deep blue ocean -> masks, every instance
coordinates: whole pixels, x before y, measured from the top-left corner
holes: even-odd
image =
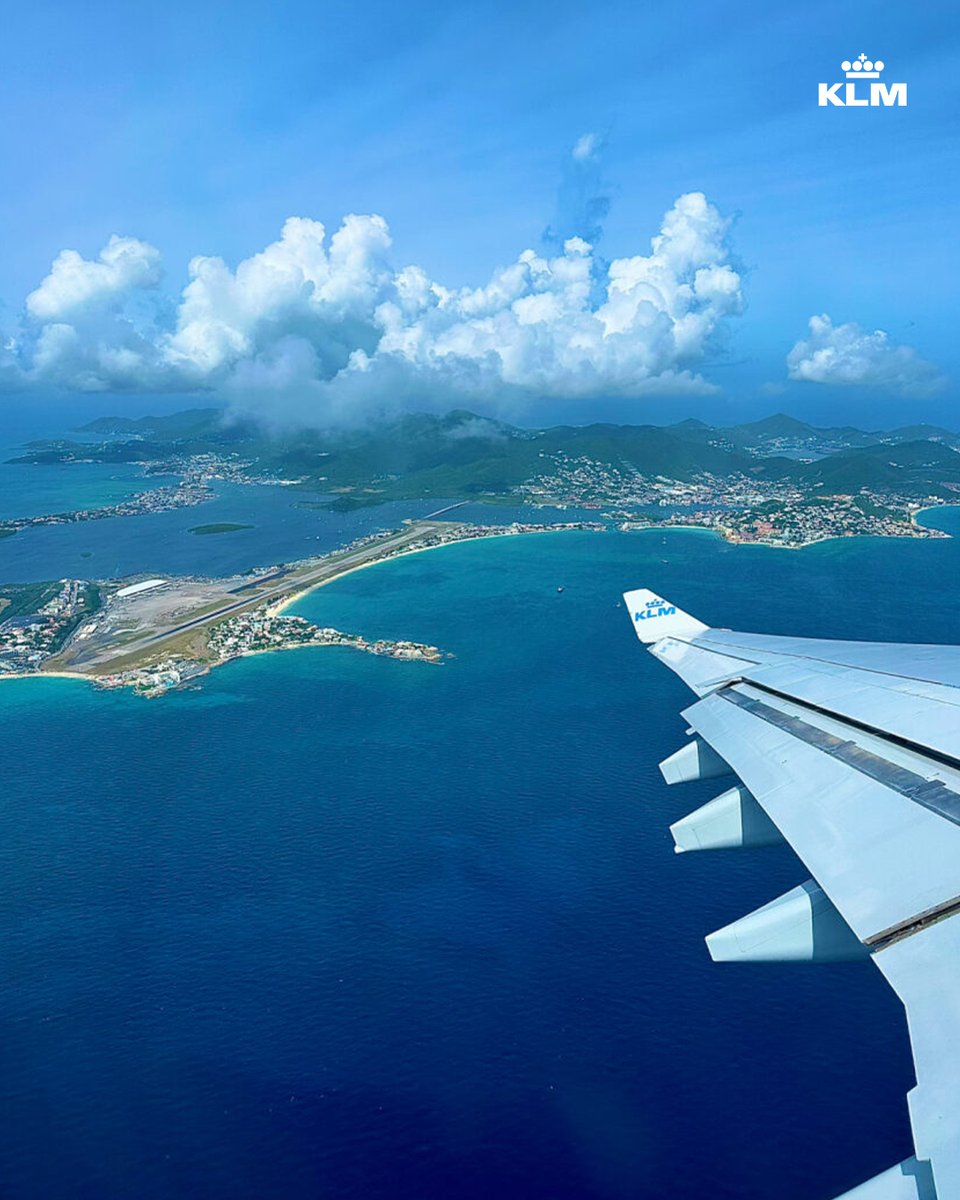
[[[0,1195],[5,1200],[488,1199],[610,1200],[675,1198],[825,1200],[911,1153],[905,1094],[913,1079],[901,1006],[874,968],[712,965],[702,936],[803,880],[804,869],[787,849],[675,856],[666,825],[720,789],[715,784],[666,789],[655,764],[682,742],[689,692],[637,644],[618,597],[622,589],[648,584],[709,622],[760,631],[883,639],[908,614],[911,639],[957,641],[960,542],[836,541],[798,552],[729,547],[708,533],[552,534],[453,546],[360,571],[302,600],[298,612],[353,632],[430,640],[455,656],[440,666],[380,659],[339,648],[314,648],[230,663],[186,691],[151,701],[55,679],[0,683],[0,945],[4,970],[0,996]],[[163,571],[177,569],[175,545],[227,555],[232,536],[195,538],[156,538]],[[37,529],[0,544],[40,569],[58,560]],[[72,527],[81,539],[119,528],[112,555],[134,557],[136,519]],[[265,563],[282,538],[264,517],[265,539],[243,549]],[[937,523],[960,531],[960,510],[938,512]],[[85,548],[107,560],[109,545],[86,541]]]

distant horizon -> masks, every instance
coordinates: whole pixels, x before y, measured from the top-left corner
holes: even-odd
[[[924,424],[960,434],[960,418],[951,424],[949,416],[913,412],[894,415],[882,423],[864,415],[822,412],[818,420],[809,412],[791,411],[784,406],[751,404],[734,413],[728,404],[715,413],[692,403],[690,412],[636,412],[582,413],[544,412],[542,420],[532,420],[533,413],[510,415],[452,402],[448,408],[389,411],[356,423],[357,427],[399,419],[406,415],[444,416],[455,411],[468,411],[477,416],[525,429],[542,429],[563,425],[581,427],[597,424],[668,427],[694,420],[716,429],[733,428],[783,416],[821,430],[852,428],[862,432],[890,432]],[[24,405],[0,407],[0,439],[11,445],[19,438],[59,436],[79,431],[81,427],[100,418],[135,419],[169,416],[193,410],[229,410],[229,405],[207,396],[147,396],[125,397],[130,406],[110,405],[116,397],[84,395],[46,399],[42,404],[33,399]],[[305,421],[282,426],[288,430],[318,428]],[[237,414],[266,425],[270,422],[254,414]]]

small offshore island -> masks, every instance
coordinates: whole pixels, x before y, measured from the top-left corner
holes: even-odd
[[[285,614],[283,610],[305,593],[354,571],[395,557],[468,540],[564,530],[602,530],[607,526],[591,522],[552,524],[519,523],[484,526],[426,519],[406,522],[403,529],[367,535],[336,551],[290,564],[262,568],[242,576],[212,579],[190,577],[97,581],[64,580],[51,584],[0,587],[0,679],[44,675],[85,678],[102,688],[131,687],[138,695],[153,697],[183,685],[232,659],[275,650],[335,645],[402,660],[441,663],[445,656],[439,647],[407,640],[372,640]]]
[[[201,536],[205,536],[242,531],[254,528],[251,524],[231,522],[216,522],[192,527],[187,531],[194,535]]]

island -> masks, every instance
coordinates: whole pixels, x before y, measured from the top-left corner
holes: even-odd
[[[339,646],[391,658],[439,663],[445,658],[439,647],[407,640],[373,640],[359,633],[318,626],[285,611],[298,596],[355,570],[398,556],[466,540],[577,529],[635,531],[689,527],[710,530],[731,542],[797,550],[828,538],[867,536],[931,539],[948,536],[917,521],[920,511],[960,499],[960,435],[933,426],[912,426],[890,431],[816,428],[782,414],[750,424],[721,428],[690,420],[667,426],[598,424],[526,429],[460,410],[441,416],[414,413],[359,429],[306,429],[280,434],[210,408],[161,417],[103,418],[83,428],[84,439],[32,442],[11,462],[68,465],[83,462],[135,464],[145,479],[175,477],[115,505],[0,521],[0,537],[38,526],[137,516],[200,505],[216,497],[220,483],[289,488],[291,505],[342,511],[400,500],[438,499],[433,514],[363,537],[327,554],[262,567],[228,578],[142,576],[129,579],[71,579],[0,587],[0,676],[66,674],[153,697],[240,656],[298,647]],[[523,509],[532,519],[468,524],[452,515],[466,503]],[[253,528],[239,521],[193,525],[194,536],[218,535]]]
[[[202,536],[214,535],[245,530],[255,528],[252,524],[225,522],[218,522],[191,527],[188,532],[195,535]]]
[[[345,512],[400,500],[433,500],[590,511],[626,530],[682,526],[710,529],[730,541],[797,549],[828,538],[860,536],[936,538],[948,535],[917,523],[920,510],[957,502],[960,497],[960,434],[924,424],[886,431],[815,427],[782,414],[748,424],[717,428],[692,419],[665,426],[597,424],[526,429],[461,410],[442,415],[412,414],[357,429],[303,429],[281,434],[211,408],[160,417],[104,418],[84,427],[85,441],[55,440],[29,444],[13,462],[69,464],[83,462],[138,464],[145,477],[177,475],[180,484],[148,490],[117,506],[0,522],[0,535],[37,525],[131,515],[202,503],[216,495],[217,482],[290,488],[293,504]],[[194,528],[194,532],[225,532],[238,526],[226,522]]]
[[[214,499],[216,494],[208,484],[199,482],[192,472],[187,472],[179,484],[155,488],[138,493],[129,499],[115,504],[96,508],[81,509],[22,518],[6,518],[0,521],[0,538],[12,536],[22,530],[43,526],[62,525],[80,522],[155,513],[195,506]]]

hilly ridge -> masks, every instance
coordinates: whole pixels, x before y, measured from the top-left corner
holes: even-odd
[[[949,485],[960,485],[960,436],[930,425],[910,426],[889,432],[863,431],[851,427],[819,428],[782,413],[740,426],[714,427],[692,419],[665,426],[600,423],[525,429],[459,409],[444,415],[408,414],[357,429],[268,431],[249,420],[227,419],[222,411],[208,407],[159,417],[103,417],[78,432],[102,438],[95,443],[63,440],[30,444],[18,462],[59,463],[82,460],[157,464],[206,454],[249,463],[250,472],[294,479],[315,490],[339,492],[341,508],[411,497],[492,498],[504,496],[560,459],[580,460],[684,482],[706,475],[792,481],[820,494],[856,492],[864,487],[919,496],[952,494]]]

